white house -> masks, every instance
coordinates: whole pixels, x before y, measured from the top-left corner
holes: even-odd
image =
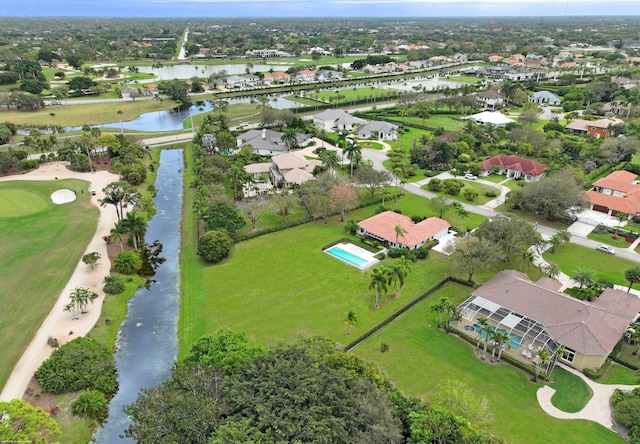
[[[552,106],[556,106],[561,104],[561,99],[556,95],[548,91],[539,91],[528,97],[528,101],[532,103],[547,104]]]
[[[484,125],[505,126],[509,123],[514,123],[515,121],[498,112],[485,111],[480,113],[469,116],[468,119],[478,124]]]
[[[365,124],[357,130],[357,138],[364,139],[374,138],[380,140],[397,141],[397,135],[398,125],[387,122],[379,121],[374,121]]]
[[[261,155],[270,155],[272,156],[284,153],[289,151],[289,149],[282,139],[284,133],[266,129],[253,129],[237,136],[236,140],[238,148],[247,145],[252,145],[254,153]],[[297,142],[299,146],[303,145],[312,137],[305,134],[296,134]]]
[[[343,130],[351,131],[357,126],[367,124],[366,120],[355,117],[343,109],[328,109],[318,114],[313,116],[314,125],[316,129],[328,131]]]

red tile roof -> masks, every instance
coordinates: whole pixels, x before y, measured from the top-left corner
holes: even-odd
[[[489,171],[491,167],[497,165],[503,168],[507,168],[512,170],[521,171],[530,176],[539,176],[543,174],[547,166],[538,162],[523,158],[518,156],[508,155],[500,155],[484,160],[481,164],[484,171]]]
[[[628,192],[638,187],[634,182],[638,176],[630,172],[622,170],[612,172],[612,173],[607,176],[594,182],[593,186],[600,187],[623,192]]]
[[[396,242],[396,236],[395,227],[399,225],[408,232],[404,236],[398,236],[398,242],[410,248],[412,248],[439,233],[449,228],[450,224],[445,220],[435,217],[428,218],[416,224],[413,223],[409,217],[390,211],[385,211],[358,223],[358,225],[365,231],[390,242]]]

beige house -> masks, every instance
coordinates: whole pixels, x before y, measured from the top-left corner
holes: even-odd
[[[640,299],[624,291],[608,288],[592,302],[578,300],[560,292],[561,283],[546,277],[532,283],[526,274],[512,270],[506,270],[499,273],[473,292],[471,296],[458,307],[463,319],[453,324],[455,328],[479,340],[486,334],[481,331],[478,320],[484,317],[493,329],[507,332],[510,337],[510,347],[503,352],[527,364],[536,365],[536,349],[547,349],[551,358],[546,370],[558,359],[568,365],[580,370],[587,368],[599,368],[630,326],[636,319],[640,310]],[[561,355],[555,352],[562,346],[567,351]]]
[[[439,239],[447,234],[451,224],[444,220],[436,217],[428,218],[416,224],[407,216],[396,213],[392,211],[385,211],[360,222],[359,221],[357,233],[385,243],[389,247],[417,249],[430,240]],[[400,235],[396,232],[397,225],[403,228],[404,234]]]

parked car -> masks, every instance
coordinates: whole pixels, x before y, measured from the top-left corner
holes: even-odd
[[[90,189],[90,194],[94,196],[96,195],[96,190],[93,188]]]
[[[465,179],[472,180],[476,180],[477,178],[478,177],[470,173],[466,173],[464,176]]]
[[[615,255],[615,251],[612,247],[607,245],[599,244],[596,248],[597,251],[603,252],[608,254]]]

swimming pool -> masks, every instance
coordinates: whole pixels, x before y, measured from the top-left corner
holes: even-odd
[[[373,257],[375,253],[370,252],[350,243],[341,243],[324,250],[326,253],[342,261],[359,269],[363,270],[378,262],[378,260]]]
[[[509,333],[510,341],[510,348],[516,350],[514,349],[519,349],[522,345],[523,341],[522,337],[513,333]],[[474,324],[472,331],[476,331],[476,332],[480,331],[480,324]],[[486,337],[486,333],[482,331],[482,338]],[[502,332],[507,332],[507,330],[501,329],[496,330]],[[465,326],[465,330],[470,331],[466,327],[470,326]]]

